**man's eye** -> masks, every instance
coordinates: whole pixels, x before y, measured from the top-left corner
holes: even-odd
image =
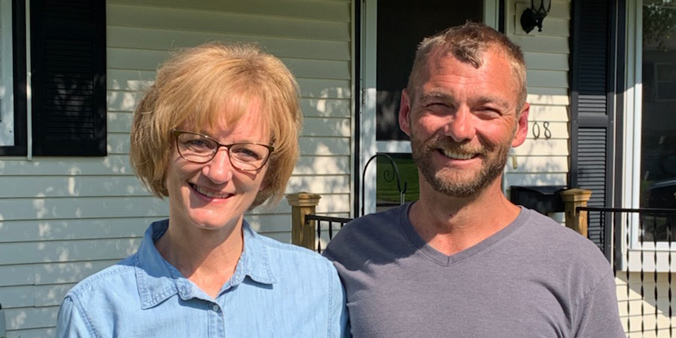
[[[426,105],[425,108],[426,109],[431,112],[437,114],[448,114],[452,109],[448,104],[441,102],[434,102]]]
[[[497,117],[502,115],[501,111],[498,110],[493,108],[488,107],[479,108],[476,112],[477,115],[488,118]]]

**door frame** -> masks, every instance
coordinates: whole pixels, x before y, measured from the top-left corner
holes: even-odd
[[[357,124],[355,154],[354,190],[353,194],[355,203],[353,209],[354,216],[358,216],[363,206],[365,214],[376,212],[376,188],[374,184],[363,184],[366,182],[376,182],[376,169],[369,167],[364,176],[364,182],[360,181],[367,162],[372,156],[378,153],[411,153],[410,141],[376,141],[376,89],[377,50],[377,8],[378,0],[362,0],[359,15],[354,16],[360,20],[358,24],[362,31],[358,33],[360,41],[355,44],[360,48],[356,56],[359,60],[358,89],[357,102],[356,106],[358,110],[355,120]],[[501,23],[500,16],[503,0],[485,0],[483,11],[484,24],[499,30]],[[364,201],[361,200],[361,192],[364,188]]]

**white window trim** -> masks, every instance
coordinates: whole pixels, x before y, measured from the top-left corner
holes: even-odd
[[[14,81],[13,74],[12,20],[12,0],[0,0],[0,59],[1,75],[0,86],[0,146],[14,146],[14,132],[13,85]]]
[[[361,108],[362,114],[357,115],[360,125],[360,143],[358,151],[360,154],[359,172],[355,175],[361,175],[369,158],[376,154],[377,150],[376,141],[376,68],[377,53],[375,49],[377,38],[377,0],[368,0],[364,2],[362,23],[364,23],[363,28],[363,35],[361,49],[364,53],[364,58],[362,61],[362,70],[361,93],[362,97]],[[364,191],[364,200],[360,202],[359,209],[355,211],[356,215],[363,207],[365,214],[371,213],[375,211],[376,189],[373,185],[364,185],[364,182],[375,182],[376,176],[375,170],[370,170],[364,174],[364,180],[360,182]]]
[[[629,0],[627,15],[626,53],[627,57],[626,80],[627,85],[624,106],[625,104],[623,134],[625,139],[623,153],[624,159],[622,167],[623,179],[622,205],[631,208],[639,208],[640,184],[640,171],[641,121],[640,114],[642,107],[642,70],[641,66],[642,58],[641,42],[642,38],[642,15],[642,0]],[[631,248],[638,244],[638,231],[634,225],[638,221],[632,220],[632,228],[630,240]]]
[[[377,153],[411,153],[411,146],[409,141],[377,141]]]

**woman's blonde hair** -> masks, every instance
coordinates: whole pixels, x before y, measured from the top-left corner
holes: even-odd
[[[264,127],[270,134],[270,142],[275,148],[268,162],[268,169],[263,180],[262,187],[250,208],[256,207],[270,198],[270,204],[276,204],[282,196],[299,154],[298,139],[302,123],[302,114],[300,110],[298,86],[292,74],[279,59],[262,51],[256,44],[225,44],[214,42],[181,51],[161,66],[156,79],[136,108],[131,131],[130,161],[141,181],[157,196],[161,198],[169,195],[165,182],[165,173],[174,147],[171,131],[183,125],[189,125],[198,129],[211,130],[221,122],[229,126],[234,125],[248,112],[254,103],[260,107],[260,120],[266,123]]]

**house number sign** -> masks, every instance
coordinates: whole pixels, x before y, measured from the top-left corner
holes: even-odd
[[[549,128],[549,122],[547,121],[542,122],[543,127],[541,128],[538,122],[536,120],[533,124],[532,129],[533,138],[537,140],[538,139],[539,139],[543,133],[543,135],[545,139],[550,139],[552,136],[551,130]]]

